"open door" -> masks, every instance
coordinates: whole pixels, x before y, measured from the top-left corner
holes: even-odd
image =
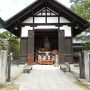
[[[34,62],[34,30],[29,30],[28,33],[28,51],[27,49],[28,53],[27,60],[28,64],[33,64]]]

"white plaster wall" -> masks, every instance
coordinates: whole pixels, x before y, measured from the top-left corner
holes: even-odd
[[[22,37],[28,37],[28,30],[33,30],[33,28],[29,26],[24,26],[26,27],[22,27],[21,36]]]
[[[38,26],[34,28],[36,29],[58,29],[58,27],[56,27],[52,25],[53,26]]]
[[[35,17],[34,22],[37,23],[45,23],[45,17]]]
[[[30,17],[23,22],[24,23],[33,23],[33,19],[34,18]]]
[[[60,23],[69,23],[71,22],[63,17],[60,17]]]
[[[58,17],[47,17],[47,22],[50,23],[58,23]],[[34,22],[37,23],[45,23],[45,17],[35,17],[35,21]],[[69,23],[71,22],[63,17],[60,17],[60,23]],[[33,23],[33,19],[31,16],[30,18],[26,19],[23,23]]]
[[[66,25],[65,25],[61,27],[60,26],[60,30],[64,30],[65,31],[65,35],[66,37],[70,37],[71,35],[71,27]]]
[[[85,65],[85,77],[87,81],[90,81],[89,78],[90,78],[89,71],[89,57],[90,51],[86,51],[85,49],[84,53],[84,57]]]
[[[64,30],[65,32],[65,36],[68,37],[69,36],[70,38],[71,34],[71,27],[65,25],[61,27],[60,26],[60,30]],[[22,30],[21,37],[27,37],[28,35],[28,30],[33,30],[32,27],[26,26],[27,27],[23,27]],[[58,23],[58,17],[47,17],[47,23]],[[35,27],[35,29],[53,29],[51,28],[55,29],[58,29],[58,27],[52,26],[37,26],[39,27]],[[45,23],[45,17],[35,17],[35,21],[34,22],[37,23]],[[70,23],[70,21],[69,21],[63,17],[60,17],[60,23]],[[33,23],[33,19],[31,16],[30,18],[29,18],[22,23]]]
[[[47,23],[58,23],[58,17],[47,17]]]
[[[26,26],[22,28],[21,37],[28,37],[28,30],[33,30],[33,27]],[[60,27],[60,30],[64,30],[65,32],[65,36],[67,37],[71,37],[71,27],[67,26],[64,26]],[[35,27],[35,29],[58,29],[58,27],[52,26],[39,26]]]
[[[47,23],[58,23],[58,17],[47,17]],[[35,17],[34,20],[35,23],[45,23],[45,17]],[[33,23],[33,18],[31,17],[27,19],[22,23]]]
[[[41,15],[41,13],[40,13],[36,15]]]

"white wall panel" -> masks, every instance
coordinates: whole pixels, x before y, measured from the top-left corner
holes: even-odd
[[[60,26],[60,30],[64,30],[65,32],[65,36],[71,36],[71,27],[65,25],[61,27]]]
[[[28,30],[33,30],[33,28],[28,26],[24,26],[26,27],[22,27],[21,37],[28,37]]]
[[[63,17],[60,17],[60,23],[69,23],[71,22]]]
[[[38,23],[45,23],[45,17],[35,17],[34,19],[35,21],[33,22]]]
[[[58,17],[47,17],[47,23],[58,23]]]
[[[22,23],[33,23],[33,18],[31,17],[27,19]]]
[[[52,25],[53,26],[38,26],[34,28],[36,29],[58,29],[58,27],[56,27]]]
[[[47,15],[50,15],[50,13],[47,13]]]

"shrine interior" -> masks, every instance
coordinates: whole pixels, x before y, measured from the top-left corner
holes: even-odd
[[[34,48],[35,46],[35,51],[38,50],[39,50],[43,49],[47,51],[58,50],[58,30],[50,30],[46,29],[48,30],[35,30],[35,44]]]
[[[58,52],[58,30],[56,30],[50,29],[52,30],[46,29],[48,30],[44,29],[46,30],[35,30],[34,35],[35,33],[34,40],[35,38],[34,47],[35,51],[34,49],[35,53],[35,61],[37,58],[36,59],[37,55],[40,51],[43,52],[52,52],[53,50],[57,50]]]

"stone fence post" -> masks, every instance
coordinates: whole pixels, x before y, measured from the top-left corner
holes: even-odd
[[[85,76],[87,81],[90,81],[90,50],[86,51],[88,50],[84,50],[84,54],[85,66]]]
[[[0,83],[5,83],[7,79],[7,57],[8,53],[7,55],[7,50],[1,50],[0,53]]]

